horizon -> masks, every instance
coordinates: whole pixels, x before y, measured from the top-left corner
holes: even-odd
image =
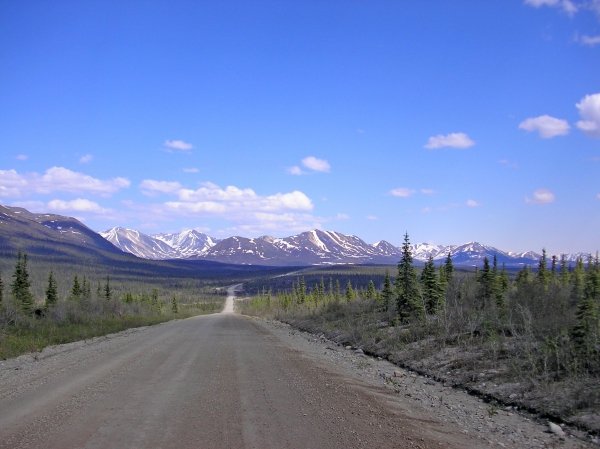
[[[356,236],[367,242],[386,241],[400,247],[405,231],[413,242],[453,246],[472,241],[517,253],[547,249],[549,254],[592,253],[600,249],[600,83],[600,3],[574,0],[540,0],[398,4],[378,1],[283,4],[270,1],[205,4],[158,1],[109,4],[94,0],[80,4],[66,1],[0,4],[0,39],[7,44],[1,51],[0,100],[4,107],[0,161],[0,203],[29,210],[75,217],[98,233],[119,225],[151,235],[193,229],[215,238],[272,236],[279,239],[317,228]]]

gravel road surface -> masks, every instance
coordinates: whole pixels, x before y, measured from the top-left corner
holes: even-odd
[[[486,424],[486,409],[476,403],[467,407],[479,407],[472,416],[442,405],[457,401],[442,387],[399,371],[385,362],[370,359],[358,353],[292,330],[280,324],[240,316],[232,312],[230,296],[224,313],[187,319],[127,331],[91,340],[48,348],[41,353],[26,355],[0,363],[0,448],[316,448],[466,448],[499,447],[581,447],[572,438],[546,434],[542,426],[501,411],[502,418],[521,420],[514,425],[503,421],[500,425],[511,430],[503,434]],[[429,400],[415,400],[418,395]],[[475,415],[484,417],[480,423]]]

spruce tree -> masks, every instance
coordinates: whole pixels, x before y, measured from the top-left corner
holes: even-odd
[[[74,275],[73,283],[71,293],[71,299],[76,300],[80,300],[82,295],[82,289],[78,279],[78,275]]]
[[[578,304],[582,299],[584,294],[585,284],[585,270],[583,260],[581,257],[578,257],[575,267],[570,277],[571,287],[571,300],[572,304]]]
[[[543,249],[538,266],[537,278],[537,282],[545,289],[547,289],[549,281],[550,276],[548,272],[547,265],[547,258],[546,251],[547,250]]]
[[[421,273],[420,282],[421,280],[421,288],[425,310],[429,314],[435,314],[439,311],[442,295],[441,289],[434,263],[432,255],[430,255]]]
[[[2,305],[3,301],[3,297],[4,285],[2,280],[1,273],[0,274],[0,308]]]
[[[354,299],[355,299],[355,293],[350,280],[348,280],[345,291],[345,298],[348,303]]]
[[[29,279],[29,275],[27,269],[27,255],[19,252],[13,276],[13,282],[11,286],[13,296],[24,313],[28,314],[32,313],[34,300],[33,301],[33,296],[30,290],[31,283]]]
[[[413,263],[412,255],[408,233],[405,233],[404,240],[402,247],[402,258],[398,265],[398,276],[396,280],[396,297],[398,318],[402,322],[408,322],[412,316],[419,319],[424,317],[424,309],[418,283],[417,276]]]
[[[478,273],[479,293],[480,307],[483,311],[489,304],[493,295],[494,291],[495,277],[493,272],[490,267],[488,258],[484,256],[483,266],[482,270]]]
[[[368,285],[365,297],[369,300],[374,300],[376,297],[376,291],[374,282],[371,279],[368,284]]]
[[[565,254],[562,254],[560,260],[560,274],[559,276],[560,280],[560,284],[564,287],[568,286],[569,280],[569,275],[570,275]]]
[[[53,306],[58,301],[57,284],[52,271],[50,271],[48,278],[48,285],[46,291],[46,306],[49,307]]]
[[[108,301],[111,300],[112,295],[112,291],[110,285],[110,280],[108,275],[106,278],[106,282],[105,284],[103,294],[104,292],[104,299]]]
[[[386,312],[390,310],[391,302],[393,298],[393,291],[390,278],[389,272],[386,271],[383,288],[382,291],[381,296],[383,307]]]
[[[590,264],[586,273],[584,293],[577,306],[576,317],[576,323],[571,334],[576,348],[584,365],[590,364],[592,358],[598,357],[598,351],[597,347],[600,342],[600,326],[598,306],[598,302],[600,299],[600,270]]]
[[[335,290],[334,297],[335,301],[339,301],[341,298],[341,288],[339,279],[336,279],[335,284]]]
[[[453,263],[452,261],[450,252],[449,252],[445,261],[444,268],[444,273],[446,277],[446,284],[450,284],[452,280],[454,271]]]
[[[178,304],[177,300],[175,296],[173,296],[171,301],[172,311],[174,313],[178,313]]]

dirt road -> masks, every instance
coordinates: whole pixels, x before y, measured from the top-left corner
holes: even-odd
[[[0,363],[0,448],[323,448],[482,448],[482,440],[460,431],[456,426],[437,418],[435,412],[417,408],[383,386],[374,385],[349,375],[325,357],[321,358],[290,343],[292,337],[282,337],[266,323],[230,313],[224,313],[182,320],[125,332],[111,336],[47,349],[37,356],[25,356]]]

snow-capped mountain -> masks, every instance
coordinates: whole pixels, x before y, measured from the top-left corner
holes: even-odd
[[[99,234],[115,246],[125,252],[133,254],[141,258],[148,259],[153,259],[157,260],[178,258],[178,252],[170,245],[160,240],[147,235],[135,230],[119,227],[115,227]]]
[[[283,238],[267,236],[252,238],[233,236],[222,240],[218,240],[194,230],[186,230],[181,233],[146,235],[138,231],[121,228],[114,228],[101,234],[109,241],[122,250],[147,259],[173,259],[177,258],[200,259],[238,264],[281,265],[317,265],[343,263],[385,263],[395,264],[401,259],[401,249],[384,240],[370,245],[358,237],[331,231],[313,230]],[[539,254],[533,252],[521,253],[509,253],[490,246],[474,242],[448,246],[423,243],[412,245],[411,249],[415,263],[424,263],[430,256],[437,262],[443,261],[449,254],[456,265],[471,266],[481,266],[485,257],[492,261],[495,256],[498,264],[513,267],[528,265],[535,266],[539,260]]]
[[[211,248],[216,245],[219,241],[207,235],[194,230],[185,230],[179,233],[172,233],[158,234],[151,237],[165,243],[177,251],[178,257],[182,257],[186,258],[196,256],[200,256],[206,253]]]

